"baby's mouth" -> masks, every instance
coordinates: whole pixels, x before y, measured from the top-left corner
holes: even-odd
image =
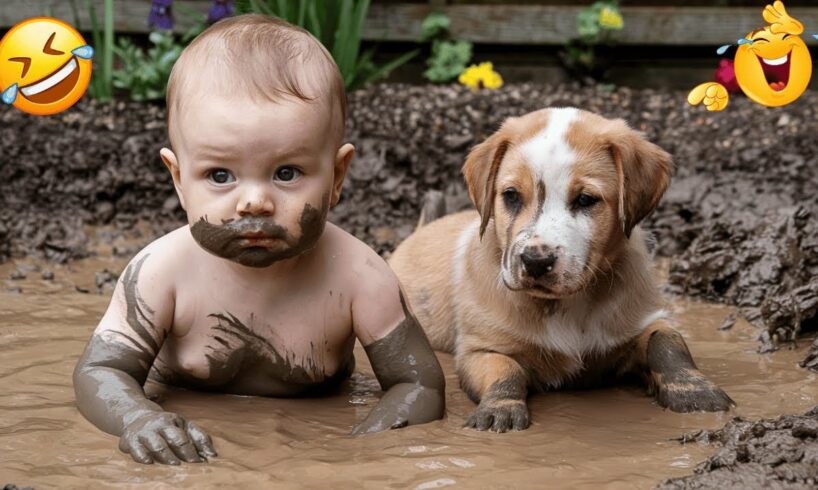
[[[37,104],[46,104],[55,102],[66,96],[73,88],[77,83],[80,75],[76,58],[72,56],[64,65],[47,77],[39,81],[20,88],[20,93],[28,99],[28,100]]]
[[[239,235],[240,245],[241,248],[248,248],[259,247],[268,248],[273,246],[282,239],[279,237],[273,236],[261,231],[254,231],[252,232],[246,232]]]
[[[771,89],[775,91],[780,91],[786,88],[790,74],[790,64],[791,52],[779,58],[765,58],[757,55],[766,79]]]

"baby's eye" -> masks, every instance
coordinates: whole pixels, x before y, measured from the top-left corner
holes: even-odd
[[[223,185],[235,181],[235,178],[230,171],[223,169],[214,169],[210,171],[207,176],[210,181],[216,184]]]
[[[290,166],[284,166],[276,170],[275,176],[276,180],[287,182],[291,181],[297,178],[301,173],[298,169]]]

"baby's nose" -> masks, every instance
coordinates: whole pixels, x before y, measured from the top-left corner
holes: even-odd
[[[237,212],[240,216],[257,215],[272,215],[275,209],[272,197],[262,186],[248,186],[237,203]]]

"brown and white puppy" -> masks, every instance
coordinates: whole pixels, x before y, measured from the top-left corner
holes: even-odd
[[[642,376],[661,405],[680,412],[727,410],[734,402],[698,370],[681,335],[669,326],[662,299],[653,281],[651,261],[638,223],[655,208],[670,181],[671,157],[624,123],[572,108],[550,108],[506,120],[499,130],[471,151],[463,168],[469,194],[477,209],[444,217],[421,227],[395,250],[390,262],[408,293],[408,299],[435,349],[454,353],[461,386],[478,406],[465,424],[480,430],[520,430],[530,425],[526,399],[529,392],[568,387],[586,387],[634,374]]]

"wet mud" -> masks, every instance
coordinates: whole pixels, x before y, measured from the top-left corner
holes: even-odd
[[[762,354],[756,352],[756,329],[739,317],[732,329],[721,331],[716,327],[736,308],[679,300],[674,303],[676,326],[686,340],[700,370],[731,395],[738,405],[732,412],[679,414],[661,408],[636,385],[587,390],[568,390],[530,396],[529,409],[534,416],[531,427],[521,432],[502,434],[480,432],[461,427],[476,407],[459,387],[451,355],[437,354],[446,376],[446,418],[432,423],[357,437],[347,435],[353,426],[361,422],[383,395],[360,344],[353,350],[359,364],[353,376],[334,394],[322,398],[294,399],[237,396],[168,388],[148,381],[148,394],[166,410],[180,414],[208,432],[219,455],[205,464],[139,465],[117,449],[117,437],[105,434],[86,421],[76,409],[70,373],[107,304],[109,295],[79,294],[74,285],[92,289],[97,269],[124,270],[128,259],[96,257],[63,265],[49,264],[55,278],[47,281],[32,273],[14,283],[23,289],[23,295],[0,289],[0,349],[3,353],[0,377],[4,388],[0,396],[0,472],[4,481],[38,489],[119,486],[174,488],[226,485],[234,487],[325,487],[328,480],[340,486],[424,489],[446,487],[541,488],[544,481],[555,487],[586,488],[614,487],[651,488],[664,479],[684,476],[719,448],[703,442],[673,440],[684,434],[702,429],[716,430],[737,415],[749,420],[807,411],[818,404],[817,375],[796,365],[808,346]],[[28,262],[0,264],[0,278],[15,270],[45,265]]]

